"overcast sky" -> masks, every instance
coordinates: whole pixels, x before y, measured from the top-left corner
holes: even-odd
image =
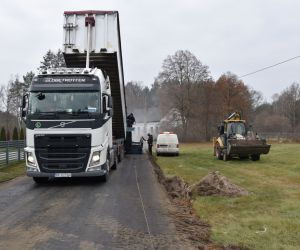
[[[295,0],[268,1],[256,0],[169,0],[151,0],[147,1],[137,0],[96,0],[74,0],[70,1],[46,0],[2,0],[0,11],[0,28],[1,34],[0,45],[1,51],[0,62],[1,84],[6,84],[11,77],[16,74],[23,75],[28,71],[37,69],[43,56],[48,49],[56,50],[62,47],[62,40],[63,10],[118,10],[120,15],[121,34],[124,65],[125,81],[135,80],[142,81],[144,85],[151,85],[161,68],[163,59],[179,50],[189,50],[204,64],[208,65],[212,76],[216,81],[222,73],[230,71],[238,75],[242,75],[256,70],[299,55],[300,37],[300,2]],[[299,66],[300,58],[274,68],[243,78],[244,82],[251,87],[263,93],[269,101],[274,93],[279,93],[294,82],[300,82]]]

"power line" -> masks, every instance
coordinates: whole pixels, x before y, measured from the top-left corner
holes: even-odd
[[[296,57],[291,58],[281,62],[275,64],[270,66],[265,67],[261,69],[251,72],[241,76],[238,77],[241,78],[251,75],[253,75],[254,74],[268,69],[279,65],[293,60],[299,58],[300,58],[300,56],[296,56]]]

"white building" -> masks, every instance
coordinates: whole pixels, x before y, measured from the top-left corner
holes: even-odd
[[[159,129],[160,127],[160,122],[158,121],[156,122],[149,122],[143,123],[139,122],[134,124],[133,126],[134,130],[132,133],[132,140],[135,142],[141,141],[140,140],[142,136],[146,139],[148,138],[147,134],[149,133],[153,135],[153,138],[155,141],[160,131]]]
[[[165,131],[171,131],[175,130],[182,125],[182,121],[180,113],[176,108],[171,109],[165,116],[161,118],[159,110],[155,108],[151,108],[145,112],[145,110],[136,110],[134,114],[137,114],[136,119],[137,122],[133,125],[134,130],[132,132],[132,140],[135,142],[139,142],[142,136],[146,139],[148,138],[147,134],[149,133],[153,135],[153,139],[156,140],[159,133]],[[158,119],[155,121],[146,121],[150,118]]]

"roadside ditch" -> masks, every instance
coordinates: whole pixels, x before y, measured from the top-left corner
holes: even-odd
[[[207,250],[249,250],[243,247],[230,245],[228,246],[223,246],[219,244],[214,242],[211,238],[211,226],[205,221],[198,217],[192,205],[192,193],[198,192],[201,185],[193,186],[189,186],[180,176],[175,176],[170,178],[166,177],[160,167],[156,162],[154,157],[149,155],[149,158],[151,162],[159,182],[159,183],[163,185],[166,191],[172,206],[170,213],[175,223],[176,228],[178,232],[184,234],[196,249]],[[246,190],[238,190],[242,192],[241,196],[242,195],[247,195]],[[218,173],[214,174],[212,172],[213,177],[215,177],[211,179],[216,179],[215,175],[218,175]],[[229,185],[231,191],[232,193],[232,186]],[[239,196],[239,194],[233,194],[235,195]],[[227,196],[231,196],[230,194]]]

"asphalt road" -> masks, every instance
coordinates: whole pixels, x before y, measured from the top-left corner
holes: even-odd
[[[33,249],[151,249],[191,249],[190,245],[177,233],[169,212],[170,205],[164,191],[157,181],[150,163],[145,155],[128,155],[119,165],[117,170],[112,172],[108,184],[88,179],[61,179],[42,186],[35,184],[30,177],[21,177],[0,185],[0,249],[18,250]]]

